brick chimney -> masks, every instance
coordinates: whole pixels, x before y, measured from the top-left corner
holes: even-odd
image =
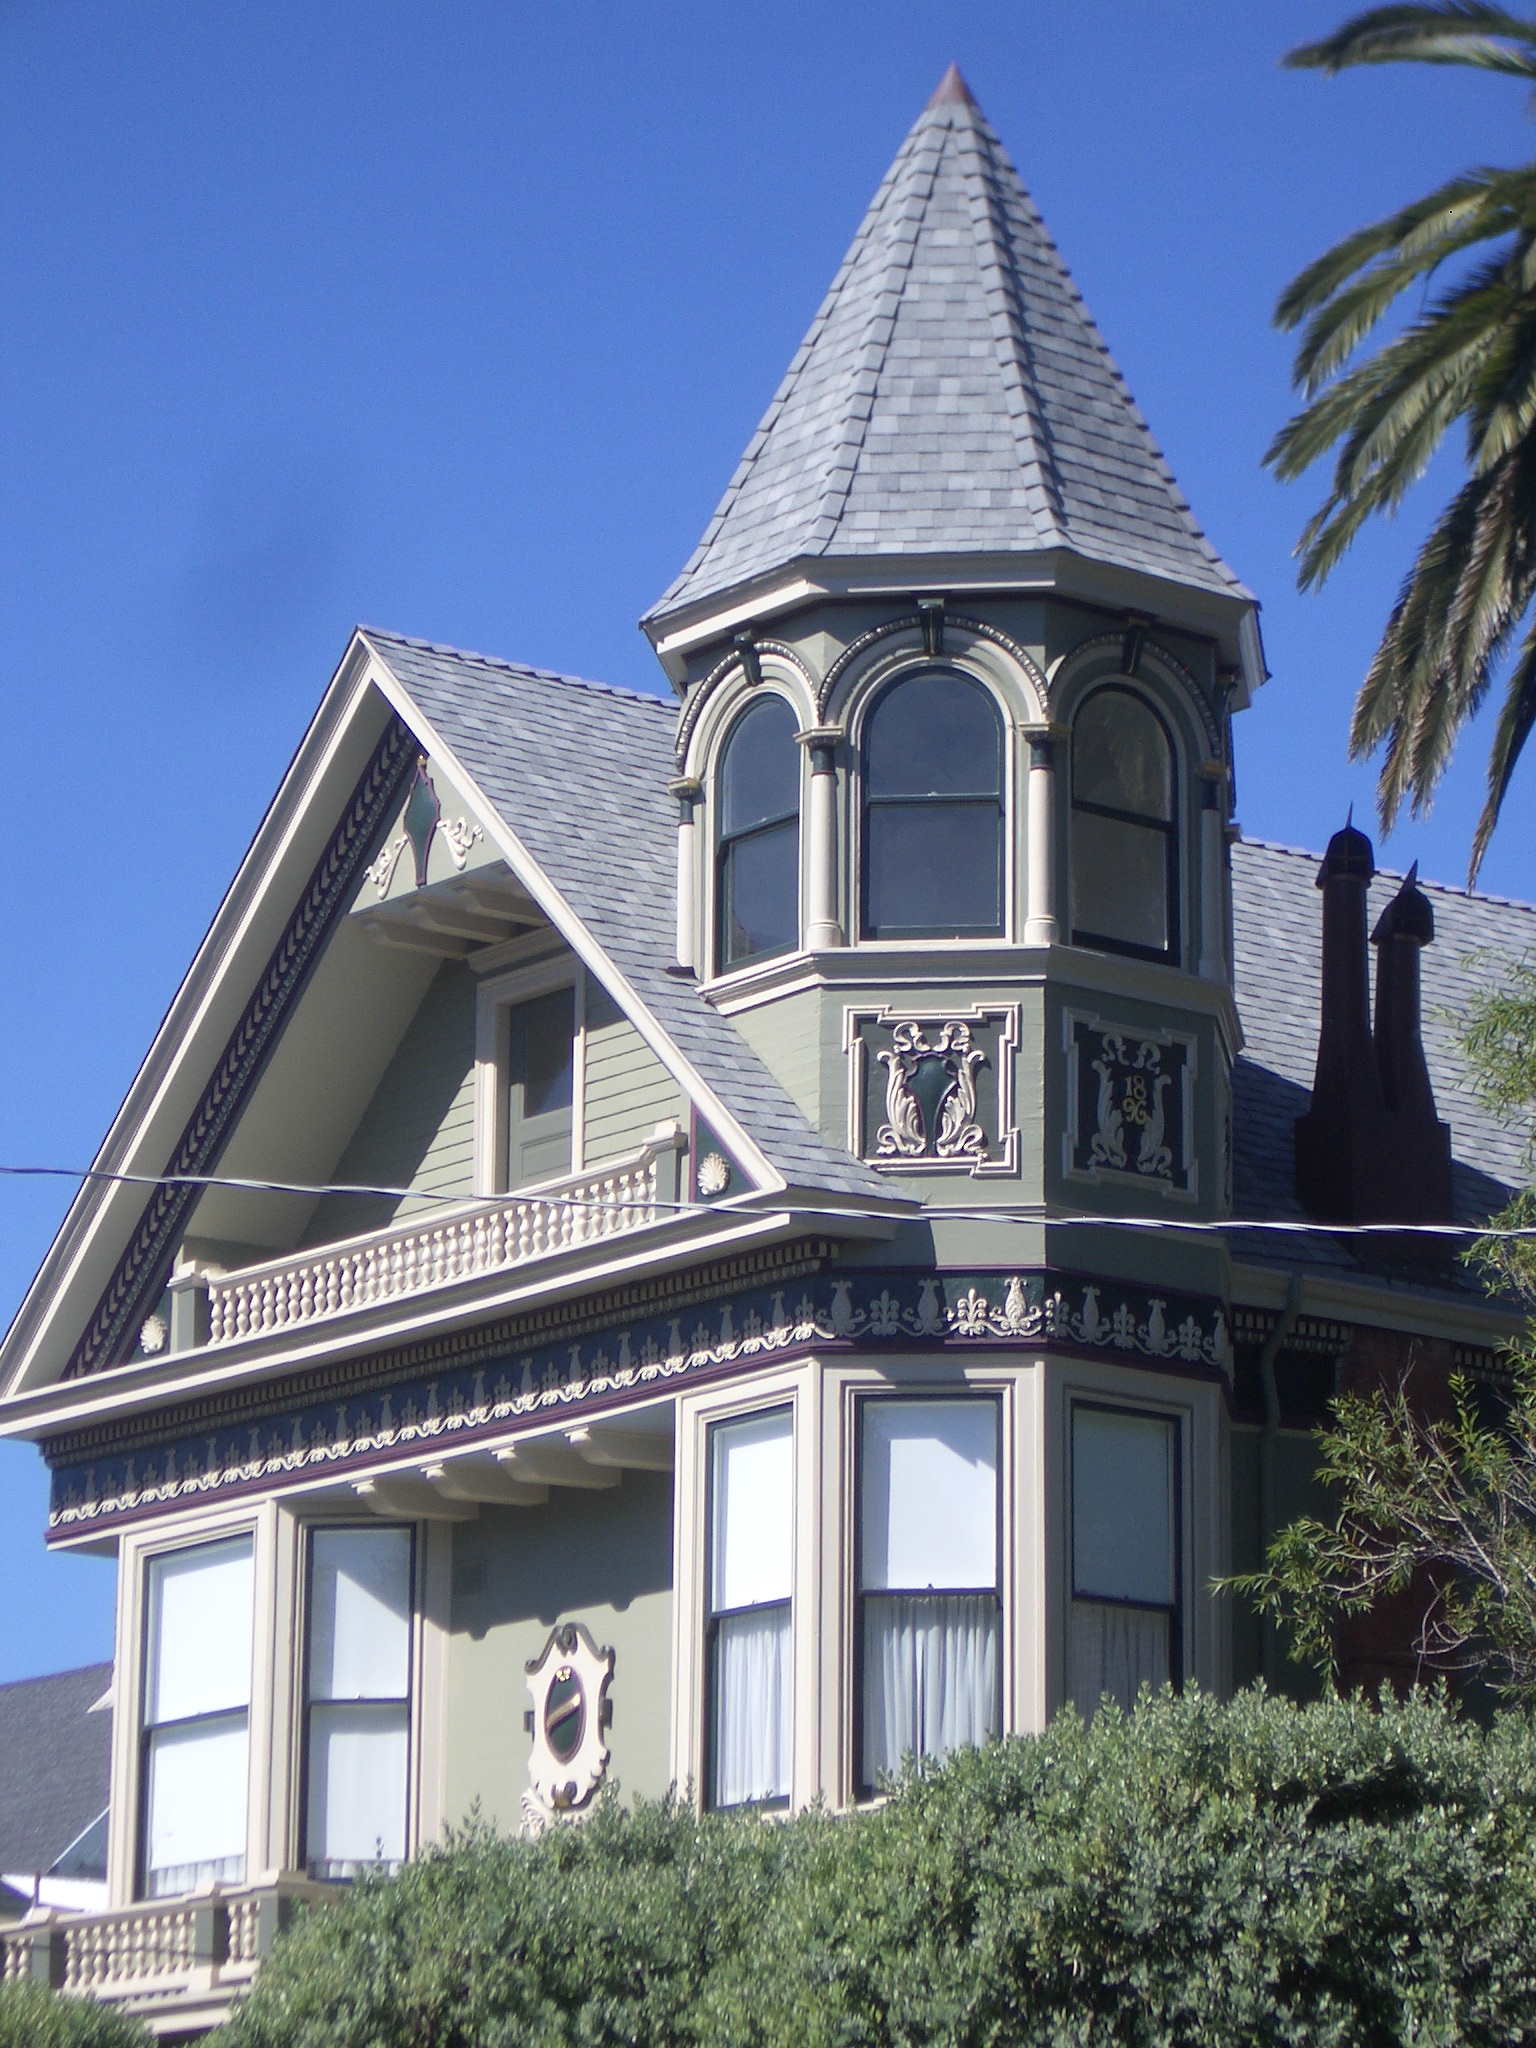
[[[1452,1220],[1449,1128],[1438,1120],[1422,1041],[1419,955],[1434,935],[1433,909],[1412,871],[1379,920],[1370,940],[1377,949],[1375,1029],[1371,1027],[1367,933],[1367,892],[1375,871],[1371,842],[1348,823],[1330,842],[1316,880],[1324,895],[1321,1018],[1311,1106],[1295,1125],[1297,1184],[1304,1205],[1319,1220],[1345,1222],[1436,1222]]]

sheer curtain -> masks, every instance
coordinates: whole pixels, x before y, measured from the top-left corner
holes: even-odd
[[[311,1536],[308,1617],[308,1714],[306,1854],[309,1867],[316,1876],[341,1879],[377,1865],[398,1865],[406,1854],[412,1598],[412,1536],[407,1528],[316,1530]]]
[[[710,1799],[718,1807],[787,1800],[791,1782],[792,1692],[793,1443],[791,1410],[787,1407],[711,1428],[711,1629],[712,1633]]]
[[[723,1807],[787,1797],[790,1783],[791,1670],[790,1605],[786,1603],[721,1617],[717,1625],[715,1675],[714,1804]]]
[[[1001,1726],[1001,1643],[997,1471],[1000,1409],[991,1396],[941,1400],[867,1399],[861,1409],[860,1579],[863,1677],[861,1778],[871,1790],[910,1753],[935,1756],[997,1736]]]
[[[956,1748],[985,1742],[998,1734],[996,1703],[999,1693],[999,1620],[995,1594],[945,1596],[911,1595],[868,1596],[865,1601],[863,1650],[865,1663],[863,1754],[866,1779],[870,1782],[896,1770],[907,1753],[941,1757]]]
[[[249,1536],[154,1557],[148,1567],[147,1661],[144,1712],[145,1782],[145,1888],[153,1898],[244,1879],[249,1765],[248,1730],[253,1633],[253,1549]]]
[[[1073,1497],[1073,1597],[1069,1627],[1068,1685],[1071,1698],[1090,1717],[1105,1695],[1123,1707],[1132,1705],[1143,1684],[1158,1688],[1178,1676],[1174,1668],[1178,1611],[1178,1424],[1170,1418],[1079,1403],[1072,1417]]]

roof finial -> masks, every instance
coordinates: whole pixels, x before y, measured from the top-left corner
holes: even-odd
[[[975,99],[957,65],[951,62],[927,105],[931,108],[947,104],[976,105]]]

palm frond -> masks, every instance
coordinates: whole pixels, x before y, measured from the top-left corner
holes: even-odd
[[[1516,766],[1536,720],[1536,625],[1528,631],[1519,656],[1510,674],[1490,754],[1487,798],[1475,832],[1469,866],[1468,886],[1474,885],[1502,808]]]
[[[1353,66],[1397,62],[1465,65],[1536,80],[1536,23],[1493,5],[1478,4],[1478,0],[1423,0],[1423,4],[1380,5],[1352,18],[1330,37],[1291,50],[1282,60],[1283,67],[1319,69],[1334,75]]]
[[[1281,294],[1274,316],[1276,325],[1287,332],[1331,298],[1347,280],[1383,255],[1416,248],[1422,240],[1435,238],[1438,223],[1458,219],[1465,208],[1509,208],[1518,215],[1520,195],[1506,189],[1492,190],[1494,181],[1510,178],[1509,172],[1486,170],[1461,174],[1431,194],[1344,238],[1296,276]],[[1489,234],[1502,232],[1502,226],[1490,225]]]

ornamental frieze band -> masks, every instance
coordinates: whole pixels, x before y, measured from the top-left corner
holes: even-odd
[[[130,1515],[174,1510],[224,1492],[305,1483],[452,1441],[465,1446],[521,1420],[535,1426],[564,1414],[607,1408],[628,1394],[814,1346],[850,1343],[955,1346],[1044,1344],[1139,1360],[1232,1372],[1228,1319],[1220,1302],[1054,1273],[916,1274],[892,1271],[817,1275],[794,1285],[760,1288],[685,1311],[493,1361],[237,1424],[53,1470],[49,1527],[60,1534]]]

